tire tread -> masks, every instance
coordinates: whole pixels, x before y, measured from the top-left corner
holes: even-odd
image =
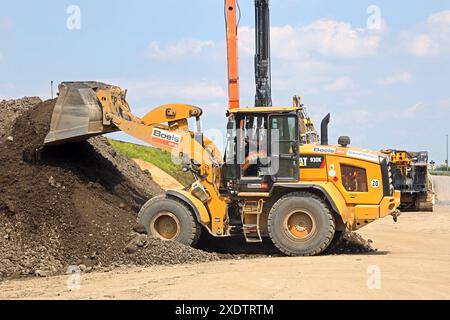
[[[151,199],[143,205],[138,215],[138,222],[141,223],[143,218],[146,214],[148,208],[156,203],[161,202],[169,201],[180,208],[182,210],[188,213],[189,218],[190,222],[190,229],[189,234],[190,234],[188,242],[192,244],[189,244],[192,246],[196,244],[200,236],[201,232],[201,227],[197,221],[191,209],[184,203],[180,200],[176,198],[172,197],[168,197],[167,195],[159,195],[161,196],[156,196]]]
[[[293,192],[286,195],[280,198],[272,207],[269,214],[268,221],[268,228],[269,234],[273,234],[274,230],[272,228],[273,213],[288,199],[293,197],[297,197],[313,199],[318,202],[319,202],[323,209],[326,214],[327,218],[330,222],[327,236],[325,240],[320,246],[313,251],[308,253],[302,254],[295,254],[298,256],[314,256],[319,254],[325,251],[330,244],[332,240],[335,233],[335,220],[331,210],[324,202],[325,201],[313,193],[301,191],[302,192]],[[292,256],[294,254],[282,246],[276,241],[273,241],[275,246],[282,252],[288,256]]]

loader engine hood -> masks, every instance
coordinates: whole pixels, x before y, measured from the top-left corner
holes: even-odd
[[[363,160],[375,163],[380,163],[387,156],[382,153],[377,151],[370,150],[354,147],[344,147],[336,145],[329,145],[312,144],[308,145],[301,146],[301,153],[312,154],[325,154],[338,156],[342,156],[356,159]]]

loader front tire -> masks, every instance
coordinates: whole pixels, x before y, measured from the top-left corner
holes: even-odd
[[[269,234],[275,246],[282,252],[290,256],[311,256],[320,254],[329,246],[335,233],[335,221],[331,211],[322,199],[313,194],[304,192],[294,192],[286,195],[279,199],[273,206],[269,214],[268,221],[268,228]]]
[[[200,236],[201,228],[191,210],[181,201],[163,196],[158,196],[147,202],[142,208],[138,216],[138,222],[144,226],[148,235],[166,241],[175,241],[190,246],[195,245]]]
[[[336,252],[341,244],[342,244],[344,239],[345,233],[345,231],[342,231],[336,230],[332,240],[327,248],[324,252],[324,253],[328,254],[332,254]]]

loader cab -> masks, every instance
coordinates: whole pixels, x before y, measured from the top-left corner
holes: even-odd
[[[299,180],[299,116],[296,108],[243,108],[229,114],[229,121],[227,127],[227,140],[222,181],[223,187],[232,192],[269,192],[274,182],[295,182]]]

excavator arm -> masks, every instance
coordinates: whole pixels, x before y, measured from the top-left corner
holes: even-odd
[[[271,85],[270,39],[270,17],[269,0],[255,0],[255,45],[256,49],[255,60],[255,79],[256,85],[255,106],[260,107],[267,107],[272,106]],[[225,8],[226,26],[227,42],[228,76],[229,110],[240,108],[239,87],[238,47],[238,29],[237,8],[238,10],[237,0],[225,0]]]
[[[225,14],[226,22],[227,44],[228,75],[229,106],[230,110],[236,109],[240,107],[239,88],[239,79],[238,56],[238,38],[237,5],[237,0],[225,0]]]
[[[255,77],[256,85],[255,106],[260,107],[268,107],[272,106],[271,85],[271,72],[270,49],[270,17],[269,0],[255,0],[255,21],[256,25],[255,32],[255,42],[256,46],[255,63]]]

